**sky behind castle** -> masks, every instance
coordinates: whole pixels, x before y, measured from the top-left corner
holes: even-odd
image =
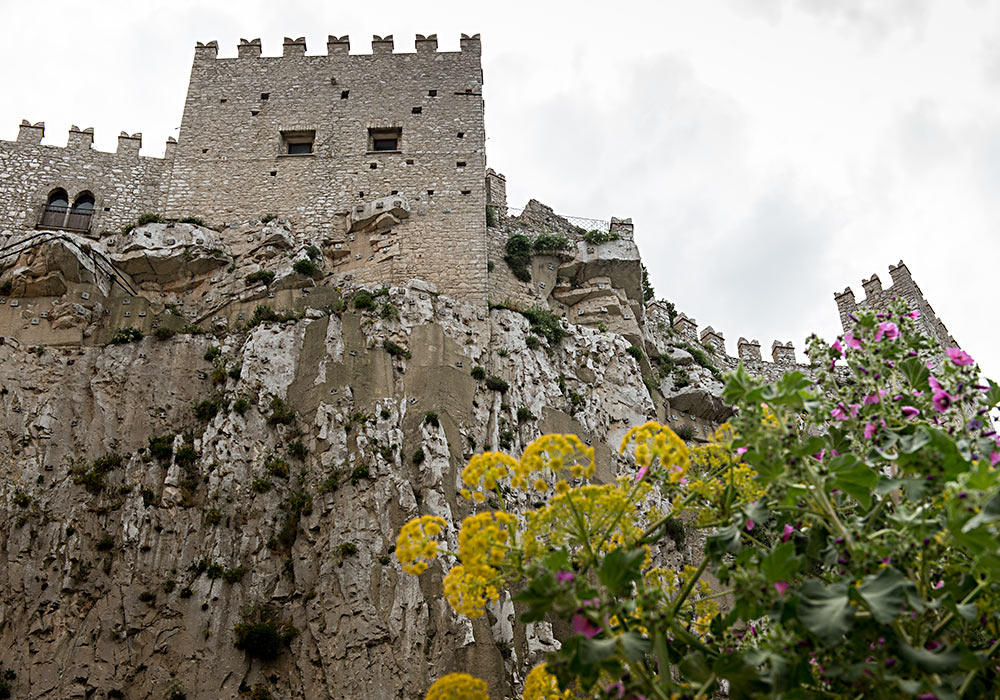
[[[739,335],[759,339],[766,354],[773,339],[792,340],[799,350],[811,330],[832,338],[840,329],[833,294],[849,284],[862,299],[861,279],[875,273],[889,286],[888,264],[904,259],[918,284],[954,336],[995,377],[1000,377],[1000,352],[992,323],[993,282],[1000,244],[1000,6],[986,0],[709,0],[704,2],[380,3],[376,12],[367,3],[271,2],[172,2],[28,3],[0,0],[0,139],[15,139],[19,120],[46,121],[46,144],[64,145],[69,124],[96,127],[95,148],[114,151],[119,131],[143,132],[145,155],[162,155],[164,140],[178,131],[195,41],[219,40],[221,58],[234,56],[239,38],[262,37],[264,55],[280,55],[283,36],[306,36],[310,53],[323,53],[328,34],[351,34],[353,52],[369,52],[371,34],[394,34],[397,50],[412,50],[414,32],[438,34],[441,50],[457,50],[460,32],[482,34],[488,165],[507,175],[509,204],[516,207],[535,197],[563,214],[592,218],[633,217],[638,243],[657,292],[706,325],[723,332],[732,355]]]

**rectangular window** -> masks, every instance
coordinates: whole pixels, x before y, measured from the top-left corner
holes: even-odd
[[[281,155],[308,155],[313,153],[313,148],[315,137],[315,132],[311,130],[309,131],[285,131],[281,132],[282,141],[281,150]]]
[[[369,151],[385,151],[389,152],[401,150],[401,140],[402,136],[400,127],[390,129],[369,129]]]

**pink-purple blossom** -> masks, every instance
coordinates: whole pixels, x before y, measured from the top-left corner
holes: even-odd
[[[635,476],[635,481],[637,482],[642,480],[645,476],[649,469],[649,465],[643,465],[638,471]]]
[[[946,352],[954,364],[960,366],[965,366],[973,364],[974,362],[973,358],[966,352],[958,348],[947,348]]]
[[[950,408],[953,402],[953,397],[945,391],[937,391],[932,394],[932,401],[934,409],[939,412],[944,412]]]
[[[586,617],[579,614],[577,614],[572,617],[572,626],[575,632],[583,635],[589,638],[596,636],[601,630],[601,628],[595,625]]]
[[[737,455],[741,455],[745,454],[748,450],[748,446],[742,446],[737,448],[736,453],[737,451]]]
[[[606,686],[603,690],[610,696],[620,698],[624,698],[625,688],[621,681],[617,681]]]
[[[845,353],[839,340],[836,340],[830,347],[835,351],[842,357],[843,357]]]
[[[747,518],[746,522],[745,527],[748,532],[753,530],[755,526],[755,524],[752,518]]]
[[[862,345],[861,341],[857,338],[850,331],[844,335],[844,341],[849,348],[854,349],[861,349]]]
[[[908,418],[913,418],[920,415],[920,410],[912,406],[903,406],[901,410],[904,416]]]
[[[870,421],[865,424],[864,431],[864,436],[866,439],[870,439],[874,436],[877,431],[877,425]]]
[[[852,418],[856,418],[860,408],[860,404],[852,404],[845,406],[841,401],[835,409],[831,410],[831,415],[834,419],[843,421]]]
[[[921,315],[919,310],[913,310],[915,311],[911,311],[908,315],[909,318],[914,319],[918,318]]]
[[[773,584],[779,596],[783,597],[789,586],[788,582],[780,581]]]
[[[874,340],[878,342],[884,337],[890,340],[897,338],[899,335],[899,331],[897,325],[890,321],[883,321],[878,324]]]
[[[574,580],[575,576],[573,572],[565,571],[559,571],[556,575],[557,580],[561,582],[570,582]]]
[[[787,542],[795,531],[795,528],[789,524],[785,524],[782,534],[782,541]]]

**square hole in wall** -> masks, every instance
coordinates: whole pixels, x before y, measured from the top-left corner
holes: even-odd
[[[209,149],[207,148],[203,148],[202,151],[203,155],[204,154],[208,153]]]
[[[437,89],[432,89],[428,91],[428,96],[431,97],[437,97],[438,93]]]
[[[263,102],[269,100],[270,93],[261,93],[260,98]]]
[[[377,169],[378,165],[377,163],[370,163],[369,166],[370,169]]]
[[[466,162],[464,161],[457,161],[456,163],[456,167],[461,168],[467,167],[466,166]]]
[[[106,212],[110,212],[110,207],[104,207],[104,211]]]
[[[270,171],[270,176],[274,177],[277,175],[277,171]]]
[[[374,129],[370,127],[369,132],[369,151],[401,151],[401,128]]]
[[[434,190],[430,189],[426,191],[429,196],[434,194]]]
[[[471,194],[471,190],[461,190],[461,194],[463,195],[467,195]]]
[[[414,107],[410,110],[412,114],[421,114],[422,112],[422,107]]]
[[[281,131],[281,137],[282,141],[280,154],[284,155],[309,155],[313,153],[313,148],[315,137],[315,130],[298,130],[296,131]]]
[[[398,194],[398,190],[392,190],[390,194],[392,195],[396,195]]]
[[[341,99],[348,99],[349,97],[349,90],[345,90],[341,91]]]
[[[227,103],[227,98],[220,98],[220,103]]]
[[[404,162],[406,162],[406,165],[414,165],[414,160],[412,159],[408,159]]]
[[[251,116],[258,116],[260,112],[260,110],[250,110]]]
[[[359,192],[359,198],[363,198],[362,199],[365,197],[365,193],[362,191],[363,192]]]

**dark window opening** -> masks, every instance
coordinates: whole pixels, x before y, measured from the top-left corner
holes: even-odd
[[[348,99],[349,97],[349,90],[343,90],[341,93],[341,99]]]
[[[269,100],[269,93],[261,93],[260,98],[263,102]]]
[[[67,217],[66,228],[72,230],[85,231],[89,230],[92,216],[94,212],[95,202],[95,198],[88,191],[77,196]]]
[[[406,162],[406,165],[414,165],[414,160],[412,159],[408,159],[404,162]]]
[[[61,189],[56,189],[49,195],[39,223],[39,227],[60,228],[63,226],[69,207],[69,202],[67,193]]]
[[[396,128],[394,129],[369,129],[369,151],[397,151],[401,150],[401,129]]]
[[[227,103],[227,98],[220,98],[220,103]]]
[[[463,195],[467,195],[471,194],[471,190],[461,190],[461,194]]]
[[[457,161],[456,164],[457,167],[461,168],[466,167],[466,162],[464,161]]]
[[[370,163],[369,165],[370,169],[377,169],[378,165],[377,163]]]
[[[465,134],[464,132],[458,132],[457,134],[457,138],[461,139],[464,138]]]
[[[260,111],[258,110],[250,110],[251,116],[255,116],[259,115]]]
[[[434,194],[434,190],[432,189],[428,190],[427,189],[427,193],[430,197],[431,196]]]
[[[390,194],[392,195],[396,195],[398,194],[398,190],[392,190]]]
[[[277,171],[270,171],[270,176],[274,177],[275,176],[277,175]]]
[[[315,136],[315,131],[286,131],[281,132],[282,140],[282,148],[281,153],[284,155],[308,155],[313,153],[313,147]]]
[[[106,212],[110,212],[111,208],[109,207],[104,207],[104,211]]]
[[[421,114],[422,112],[422,107],[413,107],[411,111],[412,114]]]
[[[363,192],[359,192],[359,198],[363,198],[362,199],[365,197],[365,193],[362,191]]]
[[[438,92],[436,89],[432,89],[428,91],[428,96],[431,97],[437,97]]]
[[[203,150],[202,148],[202,153],[204,154],[208,153],[209,149],[208,148],[204,148]]]

